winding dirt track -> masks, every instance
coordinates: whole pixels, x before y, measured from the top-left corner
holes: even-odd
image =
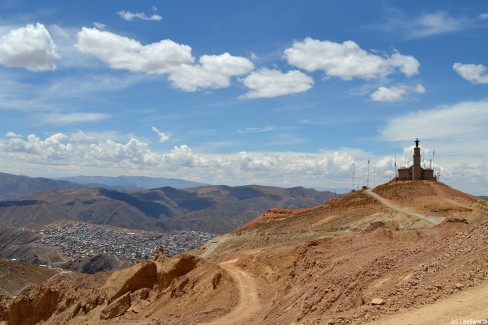
[[[366,189],[364,193],[374,198],[386,206],[398,212],[416,217],[430,224],[435,225],[439,224],[443,221],[442,219],[438,219],[430,218],[421,213],[412,211],[408,209],[399,206],[395,204],[389,200],[372,191],[372,189]]]
[[[236,265],[237,259],[233,259],[219,264],[222,268],[226,270],[231,277],[235,280],[239,290],[239,302],[235,309],[225,316],[204,324],[208,325],[235,324],[247,324],[254,313],[260,309],[260,303],[257,291],[255,280],[251,275],[240,268]]]

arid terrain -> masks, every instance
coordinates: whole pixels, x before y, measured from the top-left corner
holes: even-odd
[[[30,224],[46,225],[61,220],[68,220],[133,229],[167,231],[180,230],[201,231],[220,234],[229,232],[250,221],[263,212],[273,207],[296,208],[320,204],[335,196],[333,192],[321,192],[300,187],[286,189],[266,186],[249,185],[236,187],[222,186],[205,186],[183,189],[167,187],[126,193],[104,188],[73,188],[46,191],[18,199],[0,200],[0,228],[21,227]]]
[[[488,289],[488,202],[458,191],[444,184],[425,181],[389,182],[376,188],[354,192],[335,198],[319,206],[294,210],[272,209],[234,232],[214,239],[202,247],[182,255],[167,258],[161,250],[154,259],[121,271],[85,275],[72,272],[63,272],[37,286],[30,287],[15,297],[1,296],[0,321],[8,324],[184,324],[446,324],[454,320],[485,320],[488,316],[488,303],[484,302]]]

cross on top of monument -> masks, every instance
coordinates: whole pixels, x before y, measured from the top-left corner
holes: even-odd
[[[419,147],[419,143],[420,141],[419,142],[418,138],[414,141],[416,145],[416,147]]]

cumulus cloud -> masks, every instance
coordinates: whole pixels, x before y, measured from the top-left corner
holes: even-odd
[[[9,67],[15,67],[24,68],[28,70],[37,72],[41,71],[56,70],[55,62],[58,57],[56,51],[56,47],[48,31],[44,25],[38,23],[35,25],[29,24],[24,27],[14,29],[0,37],[0,64]]]
[[[180,44],[168,39],[147,45],[143,45],[138,41],[106,31],[102,31],[98,29],[83,27],[78,33],[76,46],[81,52],[93,55],[102,61],[108,64],[111,68],[128,70],[134,72],[142,72],[150,74],[162,74],[172,72],[180,66],[184,64],[191,64],[194,60],[191,53],[191,46]]]
[[[378,102],[396,102],[402,100],[406,94],[411,93],[425,93],[425,88],[421,84],[417,84],[417,85],[413,87],[404,85],[389,87],[379,87],[375,92],[371,94],[371,100]]]
[[[486,66],[479,64],[471,64],[455,63],[453,66],[454,71],[460,75],[463,78],[475,84],[484,84],[488,83],[488,75]]]
[[[381,56],[368,52],[360,48],[359,45],[352,41],[346,41],[342,43],[337,43],[329,41],[322,41],[309,38],[307,38],[302,41],[296,41],[291,48],[286,49],[284,53],[285,58],[289,64],[310,72],[319,71],[323,71],[327,77],[337,77],[347,81],[356,78],[368,80],[372,79],[385,77],[391,74],[399,71],[409,77],[418,73],[420,63],[412,56],[406,56],[396,52],[391,55]]]
[[[135,40],[106,31],[84,27],[79,32],[76,46],[81,52],[94,55],[114,69],[120,69],[151,74],[169,74],[169,79],[173,86],[185,91],[192,92],[207,89],[218,89],[230,86],[232,78],[244,75],[254,70],[254,64],[248,59],[226,53],[219,55],[202,55],[197,64],[193,64],[195,60],[192,55],[190,46],[177,43],[168,39],[155,43],[144,45]]]
[[[313,87],[314,83],[313,79],[300,71],[295,70],[284,73],[278,70],[262,69],[252,73],[243,79],[242,81],[249,90],[250,91],[241,97],[244,98],[269,98],[299,93],[307,91]]]
[[[22,135],[18,134],[17,134],[14,132],[9,131],[9,132],[6,133],[5,137],[8,138],[22,138]]]
[[[66,173],[103,173],[145,175],[166,175],[202,181],[209,183],[244,184],[254,183],[290,186],[320,184],[327,178],[334,180],[345,178],[349,179],[351,165],[354,159],[351,150],[327,151],[316,153],[295,153],[285,152],[281,153],[245,152],[226,154],[212,154],[196,153],[187,145],[179,145],[166,152],[153,151],[148,144],[133,137],[125,141],[117,141],[86,134],[80,130],[72,134],[56,133],[43,139],[33,134],[26,136],[11,134],[0,138],[0,160],[2,164],[8,160],[11,167],[8,172],[15,172],[15,168],[38,170],[42,165],[44,170],[49,169],[62,170]]]
[[[123,11],[118,11],[117,14],[122,18],[127,21],[133,21],[137,19],[148,21],[161,21],[163,18],[159,15],[155,14],[148,16],[146,16],[146,14],[142,12],[134,13],[127,11],[121,10]]]
[[[157,128],[153,126],[151,130],[157,134],[159,138],[159,142],[161,143],[165,143],[169,141],[170,137],[170,135],[161,131]]]
[[[126,140],[112,140],[107,135],[87,134],[80,130],[71,134],[56,133],[43,139],[33,134],[25,136],[10,132],[0,138],[0,162],[7,172],[19,174],[29,172],[39,175],[39,170],[53,175],[100,174],[115,176],[122,175],[138,175],[176,177],[208,183],[233,185],[258,184],[288,187],[300,185],[309,187],[350,188],[353,171],[356,176],[354,182],[355,186],[366,185],[366,176],[367,161],[371,160],[371,168],[375,168],[376,184],[387,182],[394,173],[394,159],[393,155],[377,156],[352,147],[332,151],[326,150],[312,153],[300,152],[241,152],[226,154],[208,154],[195,152],[187,145],[179,145],[166,152],[153,151],[148,144],[133,137]],[[442,168],[443,181],[448,180],[449,184],[472,193],[485,188],[487,159],[467,163],[462,154],[470,150],[474,152],[486,152],[488,148],[482,135],[486,134],[488,122],[480,113],[488,108],[487,101],[461,103],[453,106],[439,108],[434,112],[420,112],[397,117],[388,123],[388,128],[381,133],[387,140],[404,141],[409,144],[417,137],[436,151],[436,168]],[[448,134],[460,117],[463,126],[453,130],[453,135]],[[471,128],[475,131],[467,137],[467,128]],[[452,155],[454,147],[459,155]],[[433,121],[440,112],[441,118]],[[482,121],[475,122],[480,116]]]
[[[174,86],[185,91],[192,92],[203,89],[216,89],[230,87],[231,78],[243,75],[248,73],[254,69],[253,63],[249,60],[243,57],[233,56],[228,53],[218,55],[203,55],[199,60],[199,64],[193,65],[185,64],[172,71],[169,78]]]

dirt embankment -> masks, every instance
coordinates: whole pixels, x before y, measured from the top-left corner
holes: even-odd
[[[254,220],[231,234],[215,239],[194,253],[205,257],[220,256],[239,251],[267,247],[277,247],[295,242],[319,240],[325,238],[357,235],[367,230],[376,222],[381,222],[388,225],[393,229],[420,229],[429,228],[439,224],[449,218],[458,218],[465,219],[471,224],[477,224],[488,220],[488,202],[467,194],[460,192],[441,183],[422,181],[402,181],[388,183],[377,187],[373,190],[363,190],[350,193],[331,199],[322,205],[311,208],[294,210],[278,209],[271,209]]]
[[[370,232],[355,236],[331,238],[290,246],[263,250],[255,255],[243,256],[239,259],[240,266],[266,283],[262,288],[263,302],[260,324],[279,324],[296,322],[306,324],[355,324],[367,322],[387,315],[433,303],[459,293],[471,287],[488,284],[488,224],[470,226],[463,222],[447,222],[430,229],[398,231],[383,227],[378,227]],[[372,304],[375,298],[378,305]]]
[[[36,324],[40,322],[47,324],[81,324],[108,323],[124,321],[133,322],[141,320],[157,322],[161,319],[165,319],[165,324],[191,323],[197,320],[202,321],[220,317],[230,312],[238,302],[237,290],[232,279],[224,269],[189,255],[170,258],[160,254],[155,259],[128,269],[111,273],[100,273],[93,275],[71,274],[67,277],[46,282],[40,286],[27,289],[8,304],[8,308],[0,314],[0,321],[6,321],[10,324]]]

